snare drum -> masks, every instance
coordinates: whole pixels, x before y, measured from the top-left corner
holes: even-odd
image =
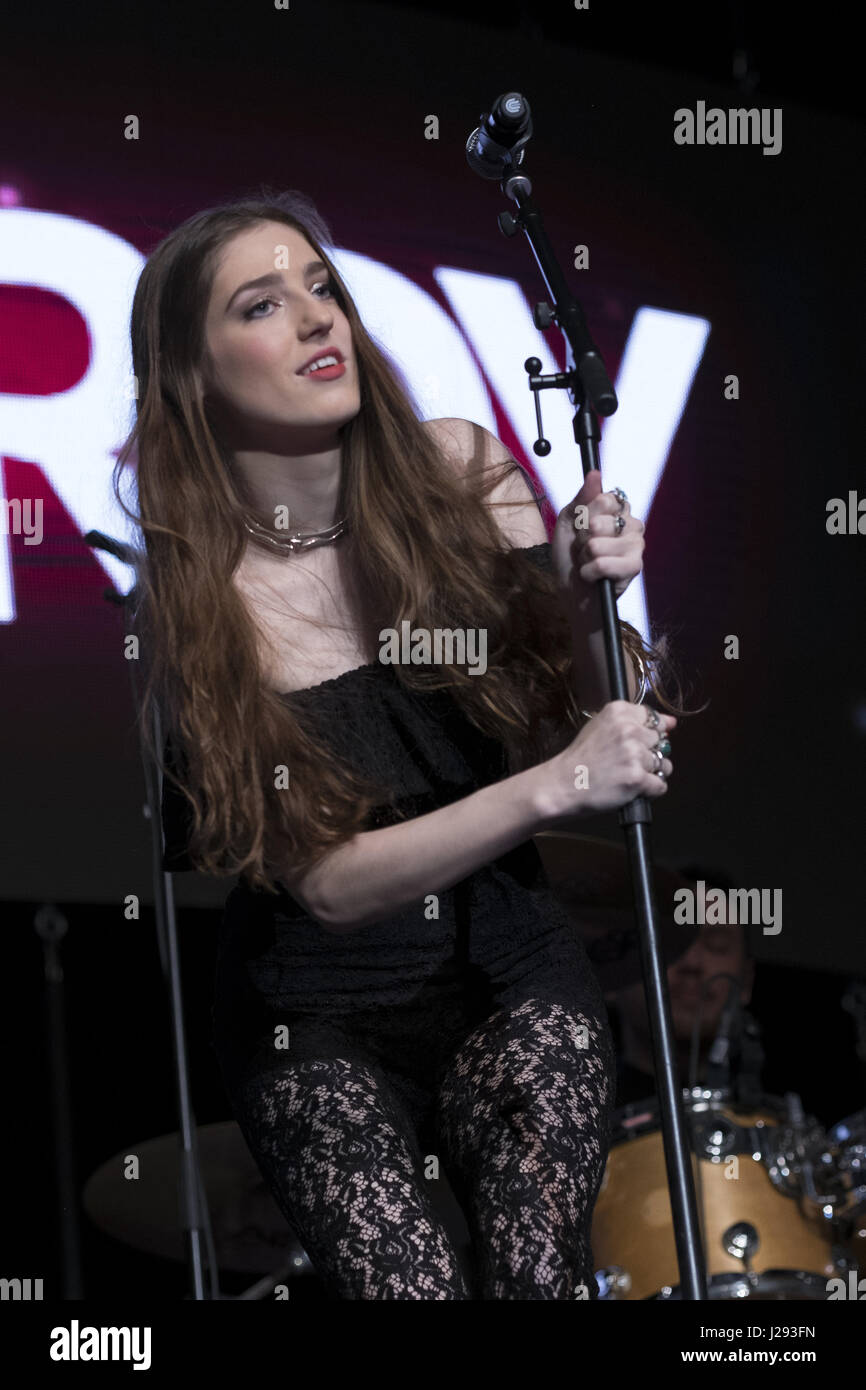
[[[786,1127],[784,1103],[766,1096],[760,1110],[745,1112],[734,1107],[724,1092],[696,1088],[683,1094],[710,1299],[806,1300],[827,1298],[826,1280],[839,1274],[838,1228],[819,1204],[804,1201],[792,1137]],[[656,1101],[629,1105],[619,1114],[593,1220],[592,1247],[602,1299],[677,1299],[681,1297],[663,1143]],[[811,1120],[807,1140],[816,1153],[825,1137]]]

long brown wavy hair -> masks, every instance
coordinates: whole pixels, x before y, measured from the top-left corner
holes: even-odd
[[[490,511],[486,496],[519,462],[471,468],[462,479],[423,424],[399,375],[365,327],[327,249],[335,245],[328,226],[306,194],[261,187],[258,195],[199,211],[166,236],[150,254],[136,286],[131,317],[132,360],[137,384],[135,423],[120,452],[112,479],[116,497],[142,534],[134,620],[145,677],[140,704],[142,731],[152,755],[192,808],[187,856],[196,869],[218,876],[242,874],[253,887],[276,893],[281,864],[301,874],[327,852],[370,826],[368,816],[391,795],[339,760],[264,679],[261,655],[266,639],[233,578],[247,547],[244,500],[229,455],[206,415],[198,373],[205,354],[205,319],[219,252],[232,237],[262,221],[282,222],[304,235],[329,268],[334,297],[349,319],[360,384],[361,411],[341,429],[342,473],[337,515],[347,516],[357,582],[358,621],[372,647],[375,634],[409,619],[413,628],[487,628],[487,672],[480,680],[458,665],[394,665],[394,675],[405,687],[423,690],[446,688],[474,726],[503,743],[513,772],[565,748],[584,722],[571,689],[571,639],[553,577],[506,543]],[[636,629],[622,622],[624,648],[641,654],[650,676],[650,693],[662,707],[681,715],[660,686],[660,674],[673,672],[666,636],[647,647]],[[154,700],[164,735],[181,755],[177,775],[151,733]],[[127,505],[120,483],[134,453],[137,508]],[[288,767],[290,791],[283,790],[275,770]]]

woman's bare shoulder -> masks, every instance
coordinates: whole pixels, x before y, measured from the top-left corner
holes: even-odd
[[[456,417],[446,417],[424,422],[425,427],[439,445],[443,458],[453,465],[459,476],[465,478],[496,469],[510,460],[519,466],[489,489],[484,499],[509,546],[523,548],[548,542],[547,530],[539,508],[538,499],[523,468],[503,442],[492,432],[472,421]]]

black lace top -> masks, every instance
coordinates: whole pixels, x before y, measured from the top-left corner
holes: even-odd
[[[408,1001],[432,975],[471,968],[502,977],[540,952],[555,971],[559,948],[573,975],[575,963],[590,996],[596,997],[597,983],[579,938],[547,883],[535,845],[529,840],[430,900],[425,895],[393,915],[346,934],[329,933],[284,891],[277,897],[253,891],[242,877],[228,895],[221,929],[218,995],[229,1008],[239,1007],[243,999],[274,1012],[290,1010],[345,1012]],[[442,808],[508,775],[504,745],[476,730],[446,691],[418,693],[400,685],[391,666],[375,662],[287,696],[339,757],[392,788],[392,802],[375,811],[370,829],[394,823],[403,811],[414,817]],[[166,840],[164,868],[171,871],[192,867],[184,855],[185,800],[166,783],[162,809]],[[545,569],[551,567],[551,546],[546,543],[529,548],[526,554]]]

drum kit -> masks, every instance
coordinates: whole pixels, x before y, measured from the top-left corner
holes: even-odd
[[[683,1098],[710,1300],[827,1300],[829,1279],[845,1279],[849,1270],[866,1270],[866,1110],[861,1110],[825,1131],[813,1117],[806,1116],[796,1092],[778,1098],[763,1094],[756,1067],[751,1086],[684,1087]],[[593,1217],[592,1245],[601,1300],[679,1300],[678,1271],[661,1124],[655,1099],[628,1104],[615,1113],[609,1155]],[[551,887],[578,927],[607,998],[641,980],[642,970],[629,875],[622,847],[601,839],[546,831],[534,837]],[[670,912],[660,912],[657,923],[663,961],[670,967],[694,942],[694,928],[677,924]],[[654,888],[657,903],[674,903],[676,890],[693,886],[680,872],[655,865]],[[855,992],[842,1004],[862,1020],[866,1017],[866,996]]]
[[[811,1117],[804,1116],[797,1094],[766,1098],[758,1109],[746,1109],[727,1092],[696,1087],[683,1092],[710,1300],[828,1300],[828,1280],[847,1277],[848,1270],[862,1268],[866,1252],[866,1108],[826,1131]],[[679,1300],[677,1264],[661,1132],[655,1101],[627,1105],[617,1112],[608,1160],[594,1212],[592,1242],[601,1300]]]

